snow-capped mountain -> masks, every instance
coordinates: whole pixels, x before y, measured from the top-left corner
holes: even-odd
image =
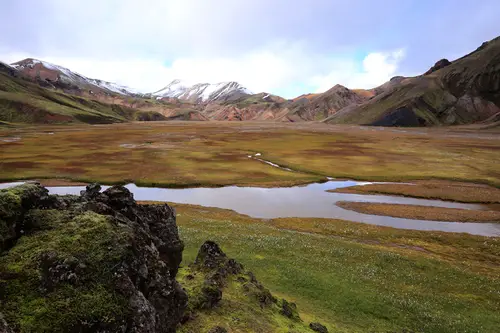
[[[192,85],[189,85],[180,80],[173,80],[169,85],[158,91],[151,94],[157,98],[168,97],[172,97],[187,101],[194,102],[203,103],[217,101],[225,101],[234,100],[244,96],[253,94],[250,91],[236,82],[223,82],[215,84],[204,83]]]
[[[88,90],[94,93],[100,92],[113,93],[124,95],[134,95],[140,93],[128,87],[101,80],[89,78],[61,66],[52,64],[48,62],[30,58],[9,65],[16,69],[24,75],[36,79],[40,79],[52,83],[61,83],[70,87],[77,87],[84,90]]]

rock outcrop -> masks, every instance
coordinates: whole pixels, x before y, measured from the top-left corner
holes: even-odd
[[[124,187],[114,186],[101,193],[99,185],[90,185],[78,196],[49,196],[46,189],[37,184],[27,184],[12,189],[0,191],[0,243],[3,254],[0,258],[0,331],[103,332],[174,332],[187,305],[187,295],[175,279],[182,258],[183,244],[178,235],[174,210],[167,205],[137,205],[131,193]]]
[[[228,257],[215,241],[207,241],[202,245],[194,262],[188,266],[180,267],[184,245],[179,238],[174,210],[166,204],[152,205],[138,205],[127,188],[115,185],[102,192],[98,184],[90,184],[78,196],[70,195],[62,196],[50,195],[46,189],[37,183],[28,184],[0,191],[0,244],[2,254],[0,258],[0,333],[27,332],[45,332],[174,333],[178,327],[187,332],[224,332],[236,330],[265,332],[280,331],[285,327],[293,332],[324,331],[325,327],[316,323],[306,325],[301,319],[294,303],[274,297],[258,280],[237,261]],[[183,287],[176,281],[177,276]]]
[[[239,327],[244,331],[257,331],[266,332],[276,331],[284,325],[298,332],[309,331],[310,329],[300,318],[295,304],[284,299],[279,299],[273,296],[270,291],[259,282],[253,273],[244,269],[243,265],[228,257],[221,249],[218,244],[212,241],[206,241],[200,248],[194,263],[183,269],[182,283],[188,292],[189,298],[189,305],[183,320],[184,330],[218,332],[225,332],[226,327]],[[200,329],[206,323],[217,323],[217,327],[208,327]]]
[[[432,73],[447,66],[451,65],[451,63],[449,60],[445,59],[440,59],[442,60],[437,61],[434,66],[433,66],[423,75],[427,75]]]
[[[328,329],[323,325],[319,323],[315,322],[313,322],[309,324],[309,326],[311,329],[312,330],[319,333],[328,333]]]

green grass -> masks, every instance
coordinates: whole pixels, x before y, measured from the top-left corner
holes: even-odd
[[[158,119],[165,119],[159,113],[142,110],[139,114],[137,109],[121,105],[104,103],[99,101],[79,96],[67,94],[60,92],[43,88],[33,83],[17,78],[12,77],[4,73],[0,73],[0,121],[14,123],[68,123],[72,122],[81,123],[113,123],[139,119],[143,120]]]
[[[243,216],[230,211],[194,206],[176,205],[181,236],[186,244],[184,264],[193,261],[200,245],[207,239],[217,241],[228,255],[243,263],[246,269],[254,272],[259,280],[275,294],[297,303],[300,314],[305,320],[322,322],[333,332],[381,332],[411,330],[419,332],[496,332],[500,324],[500,297],[497,292],[500,288],[500,239],[434,232],[416,232],[324,219],[279,219],[268,222]]]
[[[290,332],[301,333],[311,332],[305,321],[287,318],[280,314],[280,307],[282,300],[277,300],[276,304],[271,304],[261,305],[256,295],[261,290],[257,290],[253,284],[249,283],[249,276],[245,274],[229,275],[225,280],[222,288],[222,299],[218,305],[211,309],[194,310],[195,315],[194,318],[179,327],[177,331],[181,333],[196,332],[207,332],[212,328],[216,326],[220,326],[229,330],[229,332],[265,332],[286,333]],[[192,267],[188,268],[184,267],[179,271],[178,280],[186,290],[188,294],[189,303],[188,308],[196,301],[205,277],[202,273]],[[186,278],[188,275],[195,278],[191,280]],[[238,281],[238,278],[243,278],[243,281]]]

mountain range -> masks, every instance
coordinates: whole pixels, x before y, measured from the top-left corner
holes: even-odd
[[[88,122],[93,123],[138,120],[204,120],[237,121],[256,120],[296,122],[301,121],[320,121],[333,124],[356,124],[386,126],[432,126],[480,123],[490,126],[500,124],[500,36],[483,44],[474,51],[454,61],[443,59],[438,61],[423,74],[415,77],[396,76],[386,83],[372,89],[350,89],[337,84],[324,93],[303,95],[293,99],[287,99],[267,93],[255,94],[236,82],[187,84],[179,80],[174,80],[162,89],[155,92],[144,94],[130,88],[102,80],[92,79],[63,67],[35,59],[27,59],[8,65],[0,62],[0,121],[9,123],[24,122]]]
[[[169,85],[158,91],[151,94],[153,96],[159,98],[175,98],[196,103],[207,103],[217,101],[224,101],[235,100],[241,97],[254,94],[247,89],[236,82],[225,82],[214,84],[206,83],[196,84],[191,86],[177,79],[172,81]]]

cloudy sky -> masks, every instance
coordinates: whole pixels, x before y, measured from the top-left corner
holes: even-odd
[[[147,92],[158,90],[177,77],[191,83],[208,82],[237,81],[255,92],[266,91],[286,97],[293,97],[304,93],[325,91],[337,83],[353,88],[372,88],[397,75],[415,75],[424,72],[438,59],[445,57],[451,60],[473,50],[483,42],[500,35],[500,1],[494,0],[256,0],[2,0],[0,12],[0,61],[13,62],[29,57],[40,59],[64,66],[89,77],[116,82]]]

